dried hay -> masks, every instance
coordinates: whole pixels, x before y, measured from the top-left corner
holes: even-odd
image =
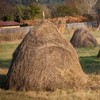
[[[54,24],[46,20],[45,20],[41,23],[40,23],[33,28],[26,36],[21,43],[14,52],[13,57],[7,76],[7,85],[8,89],[17,90],[53,90],[57,89],[76,88],[81,88],[86,82],[87,84],[87,77],[84,73],[81,68],[77,54],[75,50],[71,44],[61,37],[57,28]]]
[[[80,28],[76,30],[73,35],[70,41],[73,46],[76,47],[90,47],[97,46],[97,40],[91,35],[87,29],[83,28]]]

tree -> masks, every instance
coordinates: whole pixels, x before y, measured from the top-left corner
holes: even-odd
[[[85,0],[85,1],[89,7],[88,8],[88,14],[91,14],[94,6],[97,2],[99,0]]]
[[[9,20],[13,20],[14,18],[15,9],[16,7],[15,6],[10,4],[8,0],[0,0],[0,19],[3,20],[7,20],[5,19]]]
[[[84,0],[76,0],[75,3],[75,4],[76,7],[82,16],[85,12],[86,15],[88,12],[87,11],[88,7],[85,2]]]
[[[76,8],[75,7],[71,7],[64,4],[62,5],[58,5],[55,10],[55,11],[52,12],[52,16],[55,17],[62,17],[69,16],[73,16],[77,15],[78,12]]]
[[[94,6],[97,2],[97,0],[76,0],[76,3],[75,1],[77,9],[79,10],[81,15],[86,14],[87,14],[91,15],[93,12],[93,8]]]
[[[38,17],[40,13],[40,9],[37,5],[33,4],[31,5],[30,6],[30,12],[32,16],[32,18],[37,18]]]

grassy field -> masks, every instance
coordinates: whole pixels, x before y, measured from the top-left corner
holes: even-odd
[[[87,48],[78,48],[76,49],[79,57],[80,62],[82,66],[84,72],[89,76],[89,80],[87,84],[85,89],[79,90],[61,90],[59,89],[53,92],[48,92],[42,91],[38,92],[33,91],[27,92],[17,92],[6,90],[3,89],[1,84],[4,80],[10,64],[12,56],[12,54],[20,42],[21,41],[5,42],[0,43],[0,100],[100,100],[100,59],[98,59],[96,58],[98,51],[100,48],[100,31],[93,31],[92,33],[97,40],[98,41],[98,45],[97,47]],[[69,41],[72,35],[71,33],[69,34],[65,34],[66,39]]]

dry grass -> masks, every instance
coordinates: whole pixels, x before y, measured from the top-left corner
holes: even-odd
[[[0,74],[6,75],[8,70],[9,69],[4,68],[0,68]]]
[[[52,92],[42,92],[44,91],[36,92],[30,92],[24,93],[27,95],[34,98],[34,97],[37,98],[43,98],[47,100],[99,100],[100,96],[100,90],[93,91],[91,90],[75,90],[77,91],[73,90],[66,90],[66,91],[58,89],[58,90],[55,91],[51,93]]]
[[[57,90],[53,92],[39,91],[33,91],[25,92],[21,92],[7,91],[3,89],[0,89],[0,100],[99,100],[100,98],[100,75],[89,75],[89,79],[86,89],[76,90],[65,90],[57,89]],[[7,69],[0,69],[0,74],[6,75],[5,74],[7,73]],[[3,79],[2,80],[5,78],[3,77],[2,77]],[[1,83],[1,78],[0,81]]]
[[[5,29],[0,28],[0,42],[5,41],[13,41],[23,39],[23,38],[25,35],[26,34],[30,31],[31,27],[20,27],[18,28],[3,28]]]
[[[0,100],[99,100],[100,96],[100,90],[95,91],[89,90],[84,90],[76,91],[70,90],[66,91],[62,90],[56,90],[56,91],[51,93],[49,92],[41,92],[43,91],[39,92],[27,92],[29,93],[22,92],[18,92],[6,91],[6,92],[2,90],[0,90]]]
[[[10,33],[12,34],[0,34],[0,42],[7,41],[13,41],[23,39],[24,35],[25,36],[24,32],[23,34],[21,33],[22,34],[14,33],[16,34]]]
[[[97,87],[100,86],[100,84],[98,84],[98,81],[100,81],[99,78],[100,80],[100,76],[92,75],[94,76],[90,76],[90,79],[92,80],[89,81],[86,89],[78,90],[61,90],[59,89],[53,92],[39,91],[22,92],[6,91],[7,90],[0,89],[0,100],[14,100],[12,99],[17,100],[24,100],[22,99],[27,100],[99,100],[100,96],[100,88]],[[5,78],[3,77],[2,77],[3,79]],[[4,71],[3,72],[4,74]]]

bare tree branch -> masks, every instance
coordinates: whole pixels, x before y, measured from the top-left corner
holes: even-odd
[[[86,14],[91,14],[93,12],[93,8],[95,4],[96,4],[98,0],[77,0],[76,2],[76,6],[79,10],[81,13],[81,14],[85,13]]]
[[[85,2],[89,5],[88,14],[91,14],[92,10],[93,12],[93,7],[97,2],[99,0],[85,0]]]
[[[92,7],[96,4],[98,0],[84,0]]]

